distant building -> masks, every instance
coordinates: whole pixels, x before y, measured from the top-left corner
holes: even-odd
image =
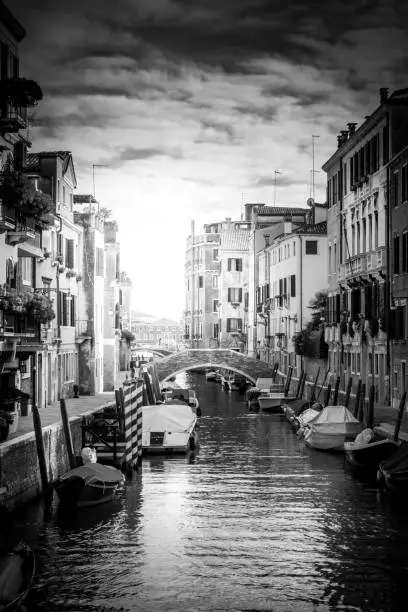
[[[142,345],[150,345],[176,351],[182,346],[183,340],[183,329],[181,324],[167,319],[160,319],[152,317],[139,317],[136,313],[132,313],[132,332],[135,337],[135,349]]]
[[[259,254],[265,250],[265,241],[270,239],[274,227],[285,222],[292,223],[291,227],[306,223],[310,216],[310,208],[292,207],[273,207],[262,204],[246,203],[245,208],[245,217],[250,226],[248,246],[248,307],[246,328],[247,342],[247,351],[250,356],[260,356],[260,347],[264,340],[262,331],[262,341],[258,337],[258,321],[260,317],[259,300],[263,303],[270,298],[265,288],[263,294],[259,294],[259,287],[267,284],[264,276],[260,283],[259,272]]]
[[[224,221],[206,224],[203,233],[196,235],[193,221],[191,234],[187,240],[185,260],[185,306],[183,322],[184,326],[184,338],[186,346],[194,348],[229,346],[230,347],[243,348],[245,341],[243,337],[245,301],[244,291],[247,273],[248,259],[248,236],[250,224],[246,221],[233,221],[228,218]]]

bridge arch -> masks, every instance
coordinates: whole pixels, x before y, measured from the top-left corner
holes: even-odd
[[[230,349],[188,349],[188,350],[177,352],[156,361],[155,362],[157,372],[160,384],[172,377],[184,371],[200,368],[229,369],[244,376],[255,384],[257,378],[272,376],[272,366],[266,363]]]

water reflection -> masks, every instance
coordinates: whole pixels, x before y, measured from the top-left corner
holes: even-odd
[[[38,552],[39,568],[31,604],[41,611],[88,611],[273,610],[277,611],[334,610],[383,611],[405,609],[406,586],[408,582],[408,529],[405,510],[381,495],[371,483],[361,482],[343,469],[343,455],[319,453],[305,447],[279,415],[252,414],[246,409],[243,396],[237,392],[227,393],[216,383],[205,384],[202,377],[188,373],[180,384],[195,387],[203,412],[199,427],[200,447],[192,456],[154,457],[144,460],[142,470],[134,473],[115,503],[68,515],[60,511],[55,499],[48,506],[41,503],[27,507],[19,518],[27,536]]]

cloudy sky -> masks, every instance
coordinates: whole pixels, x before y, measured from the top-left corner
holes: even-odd
[[[193,219],[198,230],[205,223],[231,217],[240,219],[243,202],[274,202],[274,176],[277,180],[276,205],[302,206],[311,193],[312,137],[315,144],[315,196],[321,202],[325,197],[325,177],[320,167],[336,148],[336,136],[351,120],[359,123],[378,106],[378,87],[394,89],[408,86],[408,8],[399,0],[115,0],[5,0],[28,32],[21,46],[22,74],[40,82],[45,98],[35,110],[31,127],[32,151],[61,149],[73,151],[78,181],[78,193],[93,193],[92,168],[95,164],[95,192],[102,205],[111,209],[120,226],[122,265],[134,282],[134,309],[179,320],[183,309],[185,241]]]

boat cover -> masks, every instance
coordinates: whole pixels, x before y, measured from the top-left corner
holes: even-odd
[[[60,477],[60,481],[73,477],[78,477],[83,479],[86,484],[89,484],[96,481],[106,483],[106,484],[119,483],[125,480],[123,473],[119,470],[111,466],[108,466],[97,463],[87,463],[87,464],[73,469]]]
[[[312,422],[320,413],[320,411],[312,408],[307,408],[298,418],[298,419],[300,426],[303,426]]]
[[[395,473],[408,472],[408,444],[403,444],[399,449],[395,451],[390,458],[382,463],[381,467],[388,472]]]
[[[174,433],[179,432],[185,432],[191,430],[197,418],[195,413],[188,404],[162,404],[142,407],[143,413],[143,433],[152,431],[156,432],[163,431],[169,431]]]
[[[324,408],[311,425],[312,430],[324,434],[343,434],[350,435],[360,433],[362,426],[359,420],[355,418],[353,414],[344,406],[328,406]]]
[[[257,389],[261,390],[265,390],[269,391],[271,386],[274,384],[273,378],[258,378],[255,385]]]

